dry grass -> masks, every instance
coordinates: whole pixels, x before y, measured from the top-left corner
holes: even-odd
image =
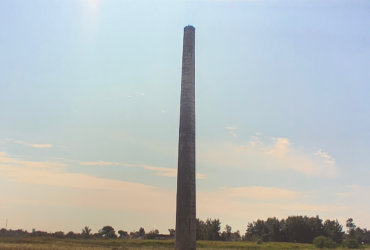
[[[8,237],[4,238],[0,238],[0,250],[71,250],[110,250],[114,249],[121,250],[174,250],[174,240],[131,240],[111,239],[107,240],[101,239],[90,239],[86,240],[80,239],[58,239],[50,237]],[[212,250],[216,249],[221,250],[259,250],[266,249],[273,250],[282,249],[286,250],[290,249],[294,250],[315,249],[313,244],[283,243],[273,242],[264,243],[260,245],[253,242],[232,242],[210,241],[197,241],[197,249],[208,250]]]

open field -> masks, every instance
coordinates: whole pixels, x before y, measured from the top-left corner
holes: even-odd
[[[84,250],[92,249],[95,250],[110,250],[114,248],[129,250],[169,250],[174,249],[174,240],[131,240],[111,239],[107,240],[99,239],[90,239],[86,240],[80,239],[60,239],[49,237],[5,237],[0,239],[0,250],[44,250],[48,249],[57,250],[65,250],[69,249]],[[284,243],[270,242],[259,245],[253,242],[232,242],[210,241],[197,241],[197,248],[200,248],[204,250],[217,249],[229,250],[260,249],[315,249],[312,244]],[[363,249],[370,249],[370,245],[368,248],[363,247]]]

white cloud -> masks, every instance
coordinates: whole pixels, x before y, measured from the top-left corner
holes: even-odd
[[[332,158],[322,161],[322,155],[313,154],[309,152],[305,152],[301,147],[295,148],[288,138],[272,138],[264,137],[263,141],[257,136],[251,136],[251,138],[247,145],[220,144],[207,145],[204,150],[198,153],[200,161],[206,164],[213,164],[226,167],[240,167],[244,168],[271,169],[284,169],[297,171],[309,176],[333,176],[338,172],[336,165]]]
[[[316,153],[313,154],[316,155],[320,156],[325,159],[325,162],[332,165],[335,165],[335,159],[333,158],[329,155],[328,154],[327,152],[322,152],[320,148]]]
[[[144,96],[146,95],[143,93],[137,92],[135,91],[136,94]]]
[[[234,126],[236,127],[224,127],[229,130],[234,130],[238,127]]]
[[[165,110],[161,110],[162,113],[166,113],[166,111]]]
[[[256,135],[262,135],[262,133],[258,132],[256,132]]]
[[[24,145],[31,147],[40,148],[50,148],[53,146],[50,144],[34,144],[21,141],[14,141],[14,142]]]

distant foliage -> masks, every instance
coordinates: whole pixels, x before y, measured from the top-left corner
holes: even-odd
[[[91,229],[87,226],[85,226],[82,230],[82,234],[81,232],[82,237],[86,239],[90,237]]]
[[[104,226],[100,231],[100,232],[104,238],[117,238],[117,236],[113,227],[111,226]]]
[[[65,236],[64,232],[60,231],[58,231],[54,233],[53,236],[57,238],[64,238]]]
[[[334,249],[338,247],[338,245],[329,237],[322,236],[318,236],[313,240],[313,244],[314,244],[316,248],[321,248]]]
[[[145,235],[145,229],[142,227],[140,227],[139,231],[139,235],[140,237],[144,237]]]
[[[259,239],[255,242],[260,245],[261,244],[263,244],[263,241],[260,239]]]
[[[270,241],[281,242],[313,243],[314,237],[323,236],[329,237],[334,241],[340,244],[343,236],[342,227],[337,221],[333,221],[327,220],[323,223],[319,216],[314,217],[300,216],[291,216],[286,219],[268,218],[266,221],[262,220],[258,220],[248,224],[244,240],[253,241],[260,239],[266,242]]]
[[[221,223],[219,219],[208,219],[204,222],[198,218],[196,220],[196,239],[199,240],[213,240],[213,241],[217,240],[221,240],[220,231],[221,227]]]
[[[343,246],[348,248],[351,249],[355,249],[359,248],[359,244],[358,241],[353,238],[349,238],[347,239],[343,242]]]
[[[127,231],[120,230],[118,231],[119,237],[120,238],[127,238],[128,234]]]
[[[175,236],[175,229],[168,229],[170,236]]]
[[[76,236],[76,235],[73,231],[69,231],[66,235],[67,238],[75,238]]]
[[[154,230],[154,229],[149,232],[150,233],[145,234],[145,239],[155,239],[159,233],[159,230],[157,229]]]

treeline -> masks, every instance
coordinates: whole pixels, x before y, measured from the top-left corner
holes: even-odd
[[[279,242],[313,243],[320,248],[334,248],[339,245],[351,248],[356,248],[361,244],[370,244],[370,231],[356,226],[351,217],[346,222],[347,232],[343,231],[343,226],[336,220],[327,220],[323,221],[319,216],[314,217],[300,216],[291,216],[286,219],[269,218],[266,220],[258,220],[248,224],[243,240],[252,241],[261,240],[266,242],[270,241]]]
[[[196,240],[223,241],[244,241],[267,242],[271,241],[278,242],[314,243],[319,247],[333,248],[340,244],[348,247],[355,248],[361,244],[370,244],[370,232],[365,228],[361,228],[356,226],[352,218],[349,218],[346,222],[346,233],[343,229],[343,226],[336,220],[327,220],[323,221],[319,216],[314,217],[300,216],[289,216],[288,218],[279,220],[275,217],[264,220],[258,220],[248,224],[245,234],[241,235],[239,231],[232,231],[232,227],[227,224],[221,232],[221,221],[218,219],[210,219],[204,220],[196,219]],[[31,232],[20,230],[12,230],[0,229],[0,236],[50,236],[58,238],[81,238],[85,239],[92,238],[103,238],[107,239],[111,238],[130,239],[174,239],[176,234],[175,229],[168,229],[168,234],[160,234],[158,229],[154,229],[148,232],[142,227],[137,231],[128,232],[123,230],[116,231],[112,226],[105,226],[96,233],[92,233],[90,228],[86,226],[82,229],[81,233],[70,232],[66,233],[59,231],[52,233],[34,230]]]
[[[325,222],[317,216],[316,217],[298,216],[291,216],[286,219],[269,218],[266,220],[258,220],[248,224],[245,236],[245,240],[250,240],[254,241],[260,239],[266,242],[270,241],[279,242],[289,242],[308,243],[312,243],[314,238],[321,236],[329,237],[334,241],[340,244],[342,241],[344,236],[343,227],[337,220],[326,220]]]
[[[44,231],[38,231],[34,230],[31,232],[27,232],[27,230],[17,229],[19,230],[8,230],[4,228],[0,229],[0,237],[13,236],[29,236],[33,237],[46,236],[58,238],[86,239],[91,239],[89,238],[98,239],[106,239],[113,238],[128,239],[173,239],[175,235],[175,229],[168,229],[169,233],[167,234],[159,234],[159,230],[155,229],[145,233],[145,229],[142,227],[137,231],[133,231],[129,232],[122,230],[117,231],[111,226],[105,226],[96,233],[91,233],[92,229],[87,226],[85,226],[80,233],[76,233],[72,231],[66,233],[62,231],[57,231],[53,233],[49,233]]]
[[[220,232],[221,226],[221,221],[218,219],[208,219],[205,221],[201,220],[197,218],[196,221],[196,240],[206,240],[215,241],[219,240],[226,241],[239,241],[241,238],[239,230],[235,231],[237,232],[232,232],[232,227],[227,224],[224,231]]]

